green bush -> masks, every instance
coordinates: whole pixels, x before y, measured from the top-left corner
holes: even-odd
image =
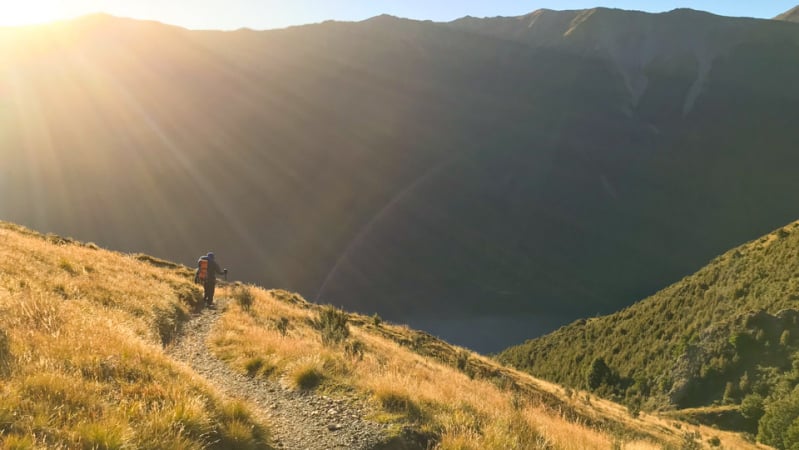
[[[348,338],[350,333],[348,325],[348,317],[347,313],[330,305],[322,307],[317,318],[314,322],[314,326],[320,333],[322,341],[325,345],[331,345],[340,343]]]
[[[595,390],[599,388],[602,384],[607,384],[612,377],[612,372],[603,358],[595,358],[593,361],[586,375],[586,384],[590,389]]]
[[[742,402],[740,407],[740,411],[744,418],[755,421],[759,421],[764,413],[764,401],[763,397],[757,394],[750,394],[745,397]]]
[[[788,396],[772,402],[766,405],[764,414],[759,423],[758,440],[763,443],[774,447],[780,450],[799,448],[799,388],[797,388]]]

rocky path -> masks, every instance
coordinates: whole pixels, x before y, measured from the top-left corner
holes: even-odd
[[[301,392],[290,390],[273,381],[253,378],[233,371],[223,362],[213,356],[206,342],[213,325],[221,315],[223,306],[218,310],[204,310],[195,316],[185,325],[181,334],[166,350],[170,356],[187,364],[197,373],[216,386],[227,395],[247,402],[266,420],[270,427],[276,448],[290,450],[320,450],[343,449],[364,450],[376,448],[385,440],[384,426],[364,419],[365,408],[354,399],[346,400],[333,399],[310,392]]]

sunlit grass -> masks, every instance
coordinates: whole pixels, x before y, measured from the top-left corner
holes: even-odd
[[[525,374],[504,368],[512,379],[505,387],[495,379],[470,377],[466,366],[473,363],[500,368],[490,359],[452,346],[447,365],[413,351],[414,345],[436,345],[417,338],[413,330],[380,322],[376,323],[373,318],[349,315],[349,338],[338,344],[324,340],[319,324],[330,308],[307,303],[295,294],[277,290],[269,291],[250,287],[251,302],[245,310],[234,301],[223,315],[211,338],[214,351],[242,373],[273,378],[294,389],[318,389],[330,395],[354,393],[373,407],[371,419],[395,426],[412,426],[436,438],[439,449],[602,449],[617,448],[642,450],[659,449],[667,445],[678,446],[684,432],[648,414],[634,420],[624,407],[597,399],[586,402],[582,391],[566,396],[562,387],[534,379]],[[533,397],[527,398],[509,386],[522,383],[539,392],[558,397],[554,405]],[[348,343],[358,341],[359,355],[347,351]],[[567,410],[576,411],[587,420],[568,418]],[[614,426],[588,425],[589,418],[598,424],[606,422]]]
[[[201,298],[189,269],[145,256],[128,256],[70,242],[56,237],[45,237],[0,222],[0,386],[0,448],[268,448],[268,432],[243,403],[228,401],[184,366],[165,356],[162,346],[172,338]],[[435,442],[438,449],[655,449],[670,445],[677,449],[685,432],[699,432],[702,443],[718,435],[724,448],[753,448],[734,434],[680,424],[647,414],[632,419],[624,407],[577,392],[566,394],[563,388],[498,365],[488,358],[431,338],[406,328],[308,303],[296,294],[237,285],[219,290],[219,297],[231,299],[208,340],[214,353],[235,369],[252,377],[270,378],[296,390],[315,390],[333,396],[354,396],[370,407],[370,419],[387,424],[389,433],[398,433],[408,426]],[[335,318],[333,329],[347,328],[341,340],[325,338],[325,314]]]
[[[189,282],[186,271],[159,269],[124,255],[40,236],[0,222],[0,336],[5,343],[0,348],[0,448],[234,448],[224,443],[240,443],[251,448],[268,448],[266,429],[247,414],[231,413],[231,404],[212,388],[166,356],[162,348],[198,301],[199,293]]]

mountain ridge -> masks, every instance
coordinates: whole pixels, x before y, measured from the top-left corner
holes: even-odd
[[[0,216],[29,226],[96,241],[104,246],[192,263],[199,253],[214,250],[246,280],[302,292],[307,297],[413,324],[413,319],[468,320],[490,314],[504,318],[573,317],[614,311],[697,269],[707,258],[795,217],[789,193],[799,188],[793,175],[795,131],[787,122],[799,98],[795,85],[796,61],[783,57],[796,48],[796,25],[780,22],[709,18],[708,23],[733,36],[708,43],[712,56],[746,36],[745,41],[713,60],[682,52],[690,40],[670,46],[674,57],[657,56],[664,39],[620,41],[610,32],[602,53],[586,45],[605,32],[596,12],[584,19],[567,40],[594,50],[588,55],[572,46],[534,47],[523,41],[482,35],[453,25],[390,19],[390,23],[330,23],[263,32],[192,31],[149,23],[95,28],[90,39],[77,38],[85,27],[38,28],[21,41],[10,31],[0,41],[0,93],[14,100],[0,104],[0,114],[9,125],[0,136],[7,163],[0,168],[0,190],[17,193],[0,204]],[[654,17],[645,16],[629,33],[639,38]],[[497,336],[497,351],[519,339]],[[457,341],[473,335],[467,330],[448,336]]]

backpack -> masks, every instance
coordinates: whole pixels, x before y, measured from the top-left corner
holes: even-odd
[[[198,266],[197,272],[195,278],[197,282],[203,283],[206,281],[208,274],[208,262],[207,258],[201,258],[198,262]]]

